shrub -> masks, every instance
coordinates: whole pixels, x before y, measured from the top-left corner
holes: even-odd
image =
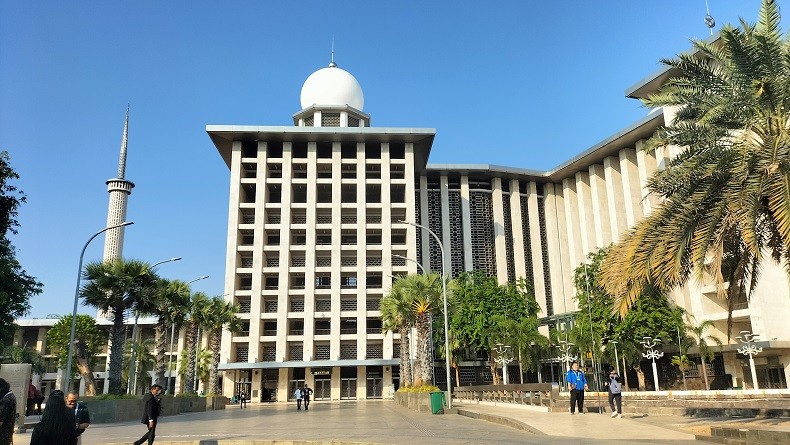
[[[431,385],[419,385],[417,386],[408,386],[399,388],[397,392],[413,392],[417,393],[428,392],[432,392],[441,391],[437,386]]]

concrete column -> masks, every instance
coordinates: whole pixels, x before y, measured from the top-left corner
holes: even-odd
[[[612,237],[608,201],[606,194],[606,184],[604,166],[600,164],[596,164],[589,167],[589,171],[592,211],[591,216],[594,225],[595,235],[595,248],[601,248],[607,246],[613,242]]]
[[[635,150],[631,149],[624,149],[619,152],[622,179],[623,183],[623,194],[627,226],[632,227],[638,220],[642,218],[641,196],[642,196],[637,165],[636,154]]]
[[[522,220],[521,198],[522,194],[519,181],[515,179],[509,182],[510,195],[509,198],[510,202],[511,218],[511,227],[513,240],[514,266],[516,279],[526,277],[527,273],[526,268],[526,255],[530,255],[527,249],[529,241],[524,239],[523,225],[529,222]]]
[[[641,140],[636,142],[636,151],[639,176],[639,184],[641,192],[641,199],[643,214],[646,216],[650,214],[653,209],[657,205],[659,201],[657,197],[650,194],[647,186],[647,182],[656,171],[657,167],[654,151],[648,152],[644,149],[645,141]]]
[[[276,356],[277,361],[284,361],[288,359],[288,345],[287,340],[288,330],[288,322],[290,279],[290,270],[289,266],[290,256],[290,230],[286,231],[286,227],[290,228],[290,217],[293,200],[292,192],[293,148],[292,141],[283,141],[282,166],[281,230],[280,235],[280,242],[278,251],[280,262],[280,271],[278,277],[279,286],[278,293]]]
[[[550,282],[555,313],[562,313],[574,310],[575,306],[571,300],[572,278],[567,266],[570,253],[569,236],[566,229],[565,198],[562,187],[557,184],[547,183],[545,187],[545,212],[547,241],[549,256],[550,271],[551,275]]]
[[[442,175],[440,178],[440,192],[442,223],[442,242],[444,250],[443,267],[443,275],[452,276],[451,252],[453,248],[451,240],[450,228],[449,193],[449,187],[447,175]]]
[[[492,179],[492,198],[494,238],[496,261],[497,279],[499,283],[507,283],[508,279],[507,270],[506,237],[505,228],[502,183],[502,179],[497,177]]]
[[[317,142],[308,142],[307,153],[307,203],[306,216],[307,220],[305,238],[305,276],[303,334],[303,360],[310,360],[314,357],[315,293],[316,236],[315,231],[316,224],[317,192],[318,185],[317,176]],[[282,227],[289,230],[281,230],[281,239],[284,234],[291,235],[291,219],[283,220]],[[332,183],[332,202],[340,198],[341,192],[340,187]],[[281,267],[291,269],[291,256],[289,250],[289,256],[281,257]],[[332,148],[332,156],[340,152],[340,144],[336,142]],[[283,260],[288,264],[282,264]]]
[[[546,315],[547,301],[547,295],[546,288],[551,285],[549,277],[545,277],[543,267],[544,261],[549,261],[543,255],[541,239],[540,218],[538,210],[538,194],[537,185],[533,180],[528,183],[527,195],[528,209],[528,219],[525,223],[529,223],[530,233],[530,239],[525,241],[529,243],[529,252],[525,254],[531,254],[532,260],[532,272],[534,279],[534,284],[536,300],[541,306],[543,310],[543,314]],[[544,207],[544,215],[546,219],[547,233],[550,222],[556,222],[553,212],[550,218],[548,209]],[[555,228],[557,224],[552,224]]]
[[[575,175],[578,207],[577,207],[579,222],[581,247],[582,255],[581,260],[585,261],[587,253],[591,252],[596,244],[595,239],[595,228],[594,224],[592,199],[589,174],[586,172],[577,172]]]
[[[607,202],[609,210],[609,224],[613,242],[617,242],[622,235],[628,228],[626,223],[625,210],[626,205],[623,196],[623,182],[620,167],[619,159],[614,157],[606,157],[603,163]]]
[[[578,212],[579,206],[575,180],[569,178],[563,179],[563,187],[562,191],[564,199],[565,220],[559,225],[564,227],[567,234],[568,251],[569,253],[564,264],[565,271],[572,276],[572,271],[582,260],[584,256],[580,233],[582,229],[580,225]]]
[[[241,141],[233,141],[231,149],[230,178],[229,185],[229,205],[226,244],[226,256],[224,293],[233,296],[235,292],[237,263],[238,259],[237,246],[239,234],[238,230],[240,197],[241,186],[240,182],[241,172],[241,162],[242,146]],[[232,335],[228,330],[223,330],[222,334],[220,355],[232,361],[236,357],[231,357]],[[176,391],[181,377],[177,377],[175,388],[170,389]],[[263,234],[259,234],[254,238],[259,238]],[[256,214],[256,220],[261,217]],[[108,390],[108,385],[105,385],[105,390]],[[173,363],[178,363],[176,358]],[[178,351],[184,350],[180,347]],[[258,198],[256,195],[256,203]]]
[[[428,197],[427,184],[427,176],[421,174],[420,179],[420,209],[421,207],[420,219],[417,223],[425,227],[429,227]],[[430,239],[432,239],[431,235],[426,231],[422,229],[417,229],[417,242],[422,245],[422,264],[426,269],[426,270],[430,268]]]
[[[460,191],[461,199],[462,224],[464,244],[464,271],[473,271],[473,261],[471,239],[471,222],[470,199],[468,176],[465,175],[461,177],[461,187]]]
[[[360,364],[357,368],[357,400],[362,400],[366,399],[366,367]]]

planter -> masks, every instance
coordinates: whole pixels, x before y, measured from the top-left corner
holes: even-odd
[[[427,392],[395,392],[394,399],[397,404],[419,412],[431,413],[431,393]]]

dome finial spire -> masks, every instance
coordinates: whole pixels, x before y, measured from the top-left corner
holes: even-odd
[[[334,60],[334,35],[332,38],[331,57],[331,61],[329,65],[329,67],[333,67],[331,68],[337,67],[337,66]]]

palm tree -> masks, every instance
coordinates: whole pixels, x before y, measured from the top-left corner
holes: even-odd
[[[148,388],[150,382],[148,379],[148,371],[154,368],[155,362],[155,356],[150,352],[156,345],[155,339],[149,338],[142,341],[137,341],[133,339],[127,340],[124,345],[124,360],[122,376],[124,381],[130,383],[132,388],[139,392],[139,388]],[[130,381],[130,373],[132,369],[134,378]]]
[[[124,325],[126,310],[136,311],[149,307],[150,302],[156,298],[155,286],[158,279],[148,263],[137,260],[127,260],[119,259],[107,262],[94,262],[87,265],[83,272],[83,279],[87,281],[80,291],[85,304],[96,308],[111,317],[112,323],[110,333],[109,394],[122,394],[122,382],[123,350],[125,338],[125,329]]]
[[[524,371],[539,371],[540,350],[548,345],[548,339],[538,331],[539,320],[534,317],[530,317],[517,320],[503,320],[500,324],[505,333],[504,343],[510,345],[516,353],[520,372],[520,383],[524,384]]]
[[[155,363],[156,384],[164,386],[167,361],[166,351],[168,346],[167,331],[183,324],[189,311],[190,297],[190,288],[185,282],[178,280],[169,280],[161,279],[158,284],[158,292],[159,298],[154,313],[159,318],[155,327],[156,348]]]
[[[702,373],[706,390],[710,390],[707,373],[706,360],[712,361],[715,356],[715,354],[708,342],[716,344],[720,348],[722,347],[722,343],[720,339],[714,336],[705,335],[705,331],[714,325],[714,322],[710,320],[703,320],[700,324],[696,325],[693,324],[687,325],[687,332],[691,335],[695,345],[698,349],[701,361]]]
[[[42,375],[45,371],[45,359],[33,348],[26,345],[21,346],[19,345],[10,345],[5,347],[2,351],[2,356],[0,356],[0,363],[26,364],[30,364],[32,373]]]
[[[212,356],[211,351],[205,348],[197,347],[194,354],[189,354],[189,351],[185,349],[181,351],[181,357],[178,366],[178,373],[182,380],[182,385],[185,386],[181,392],[184,393],[195,393],[194,388],[186,388],[186,377],[190,367],[192,367],[196,380],[204,382],[204,386],[208,386],[208,382],[210,371]]]
[[[413,386],[413,377],[411,372],[410,359],[410,331],[414,323],[414,314],[412,307],[411,295],[405,292],[400,279],[394,282],[389,293],[382,298],[380,305],[383,332],[398,332],[400,339],[400,369],[401,385],[405,387]]]
[[[720,297],[729,299],[729,306],[753,289],[759,278],[757,265],[766,258],[766,251],[775,260],[789,261],[785,254],[790,243],[790,91],[787,84],[790,73],[790,39],[781,35],[779,9],[775,0],[763,0],[757,24],[752,26],[741,19],[742,30],[726,25],[715,43],[694,41],[695,53],[661,61],[678,73],[644,102],[650,107],[675,107],[677,111],[673,124],[659,130],[649,143],[648,147],[679,146],[685,149],[647,182],[649,192],[664,199],[654,212],[635,225],[607,256],[600,282],[616,300],[616,308],[622,316],[650,284],[663,292],[685,283],[692,272],[712,274]]]
[[[208,345],[212,355],[211,365],[209,373],[209,377],[208,394],[220,394],[220,389],[218,383],[218,366],[220,358],[221,336],[223,328],[228,327],[231,332],[238,332],[241,328],[241,320],[235,315],[240,311],[236,305],[226,302],[220,297],[214,297],[208,302],[205,327],[208,332]]]
[[[191,297],[186,334],[185,349],[187,353],[186,363],[183,363],[182,357],[182,364],[186,366],[185,379],[185,393],[195,393],[196,368],[198,359],[197,355],[199,347],[200,338],[198,338],[198,331],[204,328],[207,322],[206,318],[208,314],[209,299],[205,293],[201,292],[194,292]]]
[[[432,316],[441,313],[443,299],[441,278],[439,274],[433,273],[429,274],[418,274],[410,275],[398,280],[403,292],[408,296],[414,316],[414,323],[417,335],[415,357],[415,384],[433,384],[433,360],[431,348],[431,322]]]

